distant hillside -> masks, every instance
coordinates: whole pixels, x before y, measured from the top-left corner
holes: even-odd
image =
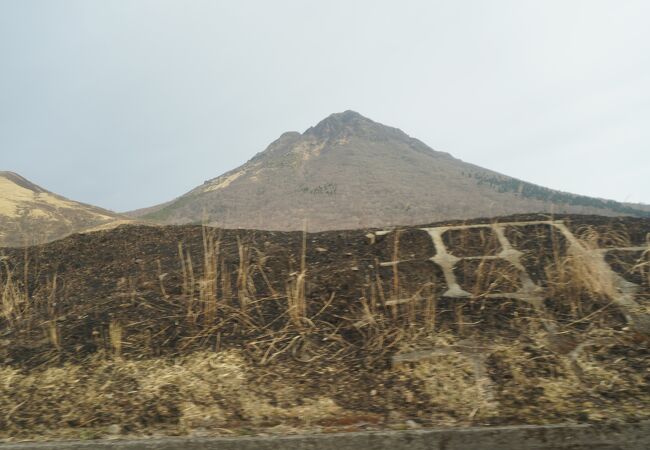
[[[351,110],[328,117],[303,133],[289,132],[283,134],[265,150],[240,167],[211,180],[170,202],[129,214],[165,223],[196,223],[204,221],[217,226],[282,230],[299,230],[307,219],[311,231],[393,225],[406,225],[451,219],[462,219],[520,213],[550,212],[650,217],[650,210],[613,201],[560,192],[515,179],[459,160],[446,153],[436,151],[398,129],[379,124]]]
[[[120,223],[131,222],[131,220],[119,214],[96,207],[73,201],[50,192],[32,183],[16,173],[0,171],[0,246],[21,246],[36,243],[48,242],[65,236],[72,233],[91,229],[96,227],[101,228],[110,227]]]

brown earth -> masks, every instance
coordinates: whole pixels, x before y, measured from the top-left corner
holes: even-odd
[[[197,429],[213,434],[246,433],[254,431],[349,430],[364,428],[648,420],[650,416],[650,357],[649,346],[650,278],[649,219],[535,215],[449,222],[390,230],[362,230],[313,233],[214,229],[197,226],[131,226],[80,235],[37,247],[2,250],[0,338],[0,406],[0,437],[103,436],[117,424],[121,433],[189,433]],[[440,230],[440,243],[432,238]],[[480,224],[488,226],[452,228]]]

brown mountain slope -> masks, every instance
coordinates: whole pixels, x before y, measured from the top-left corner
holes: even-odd
[[[72,233],[91,229],[109,227],[120,223],[131,222],[128,218],[113,212],[89,205],[73,201],[52,193],[32,183],[21,176],[12,172],[0,171],[0,246],[20,246],[28,244],[48,242],[62,237]]]
[[[131,213],[165,223],[186,223],[206,221],[214,225],[245,228],[288,230],[300,229],[306,219],[312,231],[403,224],[404,225],[449,219],[460,219],[518,213],[543,212],[648,216],[648,212],[620,203],[564,193],[536,186],[459,160],[446,153],[435,151],[420,141],[410,137],[400,130],[382,125],[351,111],[332,115],[301,134],[297,132],[285,133],[265,150],[240,167],[209,181],[171,202]]]

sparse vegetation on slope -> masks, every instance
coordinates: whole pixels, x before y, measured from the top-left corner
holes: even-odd
[[[648,277],[648,220],[574,217],[558,221],[536,216],[483,221],[466,227],[460,222],[394,230],[367,230],[310,234],[181,227],[152,228],[128,226],[89,235],[80,235],[25,251],[5,249],[0,291],[9,293],[0,320],[0,409],[9,412],[0,417],[0,434],[6,437],[63,436],[103,436],[117,428],[124,434],[203,432],[217,434],[249,433],[253,430],[297,431],[411,426],[602,421],[635,421],[648,419],[650,281]]]
[[[306,218],[312,231],[415,224],[443,220],[476,218],[518,213],[573,213],[648,217],[648,211],[630,205],[555,191],[517,180],[461,161],[444,152],[436,151],[401,131],[372,121],[350,110],[328,117],[303,133],[286,133],[242,166],[211,180],[171,202],[142,211],[141,217],[168,224],[201,223],[205,217],[212,226],[274,230],[300,230]]]
[[[607,210],[624,215],[643,217],[650,217],[650,212],[611,200],[607,200],[557,191],[519,180],[507,177],[490,175],[483,173],[473,173],[472,175],[477,181],[479,185],[487,185],[493,188],[499,192],[506,192],[515,193],[525,198],[529,198],[555,204],[562,204],[574,206],[579,206]]]

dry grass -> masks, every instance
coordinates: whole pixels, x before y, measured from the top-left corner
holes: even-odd
[[[189,251],[185,252],[182,243],[178,242],[178,253],[181,267],[182,281],[182,297],[185,302],[186,318],[190,323],[192,325],[196,325],[198,312],[195,309],[195,286],[196,282],[193,268],[192,259]]]
[[[30,312],[30,303],[29,296],[21,280],[17,278],[15,273],[5,261],[0,261],[0,316],[11,326],[15,326],[21,321],[26,320]]]
[[[580,232],[577,244],[570,246],[568,254],[563,256],[555,252],[555,263],[548,267],[547,274],[552,281],[551,286],[552,295],[573,298],[578,298],[580,294],[587,293],[592,296],[614,298],[617,294],[617,284],[610,269],[603,264],[601,256],[593,250],[598,249],[598,242],[604,237],[592,229],[586,228]],[[629,245],[629,241],[616,235],[612,235],[608,238],[619,241],[619,246]]]
[[[32,435],[39,433],[78,437],[81,430],[98,435],[106,434],[109,425],[118,424],[127,433],[143,432],[155,423],[173,433],[184,433],[197,428],[223,429],[230,426],[232,433],[243,427],[285,423],[296,426],[305,426],[336,417],[344,410],[333,401],[325,397],[307,399],[299,406],[301,394],[288,384],[258,385],[250,375],[254,369],[238,351],[217,352],[201,352],[174,360],[159,359],[138,361],[104,359],[100,354],[83,366],[69,364],[26,373],[14,368],[0,368],[0,409],[5,413],[0,416],[0,437],[10,434],[15,436]],[[281,403],[293,406],[272,405],[267,396],[275,390],[275,398],[284,399]]]
[[[637,272],[646,285],[650,286],[650,232],[646,236],[646,245],[647,249],[640,255],[638,259],[635,263],[629,270],[631,272]]]
[[[195,273],[194,264],[190,251],[185,249],[180,241],[178,247],[178,254],[182,278],[182,298],[185,305],[185,318],[193,327],[200,325],[202,329],[210,329],[216,323],[221,300],[224,295],[230,295],[231,291],[229,283],[230,276],[225,267],[220,252],[221,239],[220,234],[210,227],[202,226],[202,260],[199,275]],[[164,294],[164,287],[161,280],[161,290]],[[223,285],[219,292],[219,284]]]
[[[402,343],[396,357],[406,358],[411,364],[397,364],[396,367],[399,372],[421,383],[421,389],[427,396],[429,401],[435,408],[435,412],[431,420],[440,423],[449,423],[493,416],[496,408],[490,384],[485,375],[484,359],[477,353],[486,349],[476,349],[449,332],[439,333],[426,333]],[[413,402],[417,394],[406,390],[407,397]]]
[[[204,226],[203,229],[203,277],[199,281],[199,300],[204,324],[209,326],[215,322],[218,306],[217,289],[217,285],[219,281],[219,255],[220,239],[216,239],[212,230]]]
[[[595,328],[579,336],[584,342],[567,355],[559,354],[550,350],[546,333],[542,330],[531,330],[527,335],[527,340],[523,342],[502,343],[496,346],[492,356],[506,377],[500,396],[504,410],[514,407],[521,414],[531,418],[531,423],[544,423],[550,410],[559,418],[573,417],[578,420],[609,421],[624,417],[633,420],[641,420],[645,416],[643,404],[647,402],[643,369],[635,371],[634,367],[643,367],[645,357],[642,349],[639,353],[629,352],[626,357],[612,357],[624,342],[622,333],[611,329]],[[612,400],[613,392],[617,396]]]
[[[122,353],[123,337],[123,328],[119,321],[115,320],[111,320],[109,324],[109,338],[111,347],[115,356],[120,357]]]
[[[546,298],[557,302],[557,310],[530,312],[517,318],[517,339],[496,327],[488,332],[469,326],[465,308],[472,302],[500,302],[484,296],[498,291],[499,285],[517,282],[513,273],[487,260],[480,261],[473,279],[473,299],[442,299],[433,280],[411,289],[401,281],[397,263],[382,281],[378,261],[365,278],[364,295],[341,310],[334,291],[328,299],[308,299],[307,235],[303,232],[299,271],[290,272],[285,295],[274,292],[265,273],[263,255],[244,239],[237,238],[237,264],[224,260],[220,231],[203,227],[201,260],[196,271],[190,250],[178,244],[179,294],[175,297],[159,264],[154,287],[167,302],[178,301],[177,326],[188,327],[186,341],[216,342],[211,352],[201,351],[172,358],[130,356],[127,323],[112,317],[105,329],[108,345],[86,361],[25,371],[6,366],[0,370],[0,436],[71,435],[85,429],[102,436],[113,423],[130,433],[161,428],[172,435],[202,428],[225,433],[246,427],[266,428],[280,424],[303,427],[340,419],[351,411],[340,403],[342,397],[357,395],[366,411],[405,411],[427,425],[463,425],[515,418],[518,423],[553,422],[559,418],[579,421],[584,414],[594,420],[638,420],[649,416],[642,404],[648,401],[643,371],[647,366],[641,342],[630,349],[625,333],[605,320],[611,296],[616,295],[616,282],[602,272],[602,261],[592,258],[592,251],[603,237],[584,229],[578,249],[563,256],[558,246],[546,271]],[[66,344],[60,333],[57,299],[62,283],[55,274],[47,280],[47,298],[37,305],[32,304],[21,278],[3,261],[0,279],[3,320],[12,325],[27,319],[36,307],[46,309],[45,335],[58,353]],[[552,313],[566,324],[554,335],[540,324]],[[224,330],[246,337],[222,351],[220,344]],[[263,300],[280,306],[275,317],[265,317],[259,310]],[[268,285],[271,297],[257,298],[254,276]],[[364,382],[336,385],[350,369]],[[394,262],[400,258],[400,235],[396,233],[391,249]],[[634,269],[647,276],[650,269],[645,259],[634,264]],[[296,383],[296,373],[303,371],[320,378]],[[384,390],[369,400],[354,389]],[[483,245],[493,247],[495,243],[481,235]],[[570,320],[560,317],[568,307]],[[452,311],[441,311],[441,304]]]
[[[624,233],[614,231],[598,232],[593,227],[584,227],[576,232],[577,238],[569,247],[566,254],[555,253],[553,262],[545,267],[547,282],[546,295],[556,306],[560,317],[571,322],[570,324],[581,324],[602,320],[608,314],[617,309],[624,315],[631,327],[642,334],[648,335],[649,331],[650,318],[648,310],[627,294],[624,294],[622,284],[626,282],[611,269],[600,249],[603,244],[609,247],[631,247],[629,237]],[[635,264],[621,260],[616,260],[621,269],[629,275],[636,271],[643,277],[643,272],[646,268],[644,260],[648,253],[647,249]]]
[[[296,273],[292,273],[286,289],[288,314],[294,327],[301,330],[307,321],[307,308],[305,286],[307,274],[306,255],[306,231],[303,231],[301,252],[300,259],[300,271]]]

